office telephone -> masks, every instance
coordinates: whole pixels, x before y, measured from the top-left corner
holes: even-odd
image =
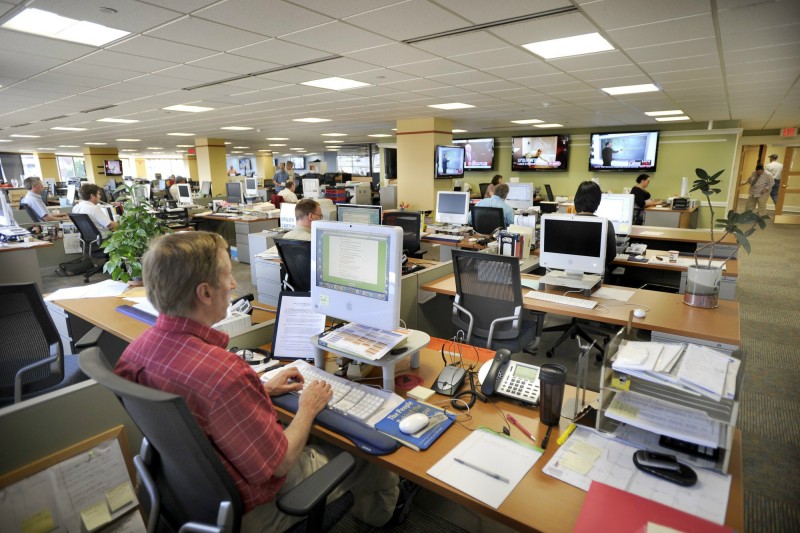
[[[540,367],[511,360],[511,352],[506,349],[500,349],[496,353],[488,372],[482,381],[481,392],[487,396],[497,394],[505,396],[527,404],[538,405],[540,388],[539,377]]]

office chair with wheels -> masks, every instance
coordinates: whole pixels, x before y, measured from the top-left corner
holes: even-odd
[[[452,322],[460,329],[465,331],[465,341],[469,344],[492,349],[507,348],[513,353],[522,351],[531,352],[536,350],[541,335],[544,313],[534,313],[532,320],[523,317],[523,302],[518,258],[461,250],[452,250],[454,276],[456,284],[456,294],[452,310]]]
[[[402,248],[407,257],[412,257],[421,259],[426,252],[420,250],[421,213],[413,211],[389,211],[383,213],[382,224],[385,225],[396,226],[402,228],[403,234],[403,241]]]
[[[275,192],[271,197],[271,202],[277,210],[278,209],[280,208],[280,204],[284,202],[284,198]]]
[[[99,231],[88,215],[84,214],[69,213],[69,217],[79,231],[82,250],[85,258],[91,262],[93,267],[88,270],[84,273],[84,282],[89,283],[90,277],[96,273],[101,271],[109,256],[100,248],[103,239]]]
[[[80,365],[84,372],[115,395],[144,436],[140,454],[133,459],[145,492],[143,498],[148,515],[147,533],[158,531],[193,531],[205,533],[239,532],[244,508],[239,493],[212,445],[195,420],[183,397],[144,386],[116,375],[100,349],[93,347],[80,352]],[[354,468],[354,458],[343,452],[324,467],[279,498],[277,505],[287,514],[308,517],[302,525],[309,531],[321,531],[325,524],[340,519],[352,503],[352,495],[348,493],[335,502],[339,516],[326,516],[326,498]]]
[[[35,212],[31,207],[31,206],[26,203],[20,202],[20,207],[24,210],[34,223],[43,222],[45,221],[38,216]]]
[[[486,193],[490,184],[491,183],[479,183],[479,187],[481,199],[485,198],[486,197]]]
[[[58,330],[52,320],[36,284],[32,283],[0,285],[0,328],[3,340],[0,344],[0,405],[13,403],[76,383],[86,379],[78,367],[77,355],[64,355]]]
[[[542,332],[548,332],[561,331],[562,335],[558,338],[554,344],[548,348],[546,354],[548,358],[552,358],[555,354],[555,349],[569,338],[576,339],[574,338],[579,337],[585,341],[590,343],[597,340],[589,334],[599,336],[602,341],[602,346],[595,342],[594,347],[599,351],[596,355],[597,362],[603,360],[606,347],[610,340],[613,332],[608,330],[592,326],[573,317],[570,322],[566,324],[544,328]]]
[[[503,208],[498,207],[478,206],[472,206],[472,227],[475,232],[484,235],[491,235],[496,229],[505,229],[506,227]]]
[[[298,292],[309,292],[311,289],[311,245],[310,241],[287,239],[276,239],[275,243],[282,262],[282,266],[285,273],[282,282],[283,289]]]

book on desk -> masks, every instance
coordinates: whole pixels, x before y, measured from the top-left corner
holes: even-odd
[[[424,450],[430,447],[437,438],[453,424],[455,416],[447,413],[443,410],[428,404],[422,403],[409,398],[376,424],[375,429],[395,439],[404,445],[417,451]],[[416,433],[410,434],[403,433],[399,428],[400,422],[407,416],[416,413],[420,413],[428,416],[429,420],[427,425]]]

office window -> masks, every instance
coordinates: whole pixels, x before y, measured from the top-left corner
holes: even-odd
[[[57,156],[57,162],[61,180],[64,181],[70,178],[86,178],[85,161],[84,157],[78,156]]]
[[[23,167],[23,171],[26,178],[31,176],[42,177],[40,165],[37,157],[31,154],[21,154],[21,158]]]
[[[187,177],[189,176],[188,170],[185,165],[183,159],[171,158],[165,158],[161,159],[145,159],[147,176],[137,176],[140,177],[152,177],[159,172],[164,179],[172,175]],[[123,162],[123,171],[125,175],[134,175],[135,168],[126,167],[124,159]]]

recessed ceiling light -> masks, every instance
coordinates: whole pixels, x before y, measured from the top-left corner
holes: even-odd
[[[105,118],[101,119],[98,119],[97,122],[121,123],[126,124],[139,122],[139,120],[133,119],[111,118]]]
[[[167,133],[168,136],[185,136],[183,137],[189,136],[193,136],[196,134],[192,133],[186,133],[177,132],[173,133]]]
[[[388,134],[369,134],[368,137],[379,138],[392,137],[392,135]]]
[[[307,118],[293,119],[293,121],[311,123],[318,123],[331,121],[331,119],[316,118],[312,117]]]
[[[454,103],[449,103],[429,105],[429,107],[445,110],[452,110],[459,109],[472,108],[476,106],[468,104],[456,102],[452,102]]]
[[[289,138],[281,137],[268,137],[270,138],[266,138],[266,140],[276,141],[280,141],[289,140]]]
[[[252,127],[234,126],[228,126],[226,127],[219,128],[223,130],[242,131],[250,130],[254,129]]]
[[[73,127],[52,127],[51,130],[72,131],[86,131],[87,128]]]
[[[535,119],[521,119],[519,120],[515,120],[511,121],[512,123],[519,124],[540,124],[545,122],[543,120]]]
[[[282,147],[287,145],[284,143],[272,143],[274,144],[269,144],[269,146],[274,147]]]
[[[97,142],[85,142],[84,145],[97,146],[103,146],[107,145],[107,143]]]
[[[337,137],[347,136],[349,134],[339,133],[323,133],[322,136]]]
[[[227,142],[227,141],[223,143],[226,145],[230,145],[233,143],[231,142]]]
[[[258,152],[271,152],[271,150],[263,149],[259,149]]]
[[[3,28],[47,37],[90,45],[99,47],[128,35],[129,32],[86,21],[82,21],[62,16],[46,11],[29,7],[2,25]]]
[[[614,48],[610,43],[597,33],[591,33],[575,36],[555,39],[531,43],[522,45],[522,47],[545,59],[550,59],[580,55],[613,50]]]
[[[460,129],[454,129],[450,132],[453,133],[464,133],[468,132],[468,130]]]
[[[344,90],[361,87],[368,86],[371,84],[348,79],[336,77],[330,77],[328,78],[320,79],[300,83],[304,85],[333,90]]]
[[[241,154],[244,152],[242,151],[231,151],[232,154]]]
[[[196,113],[209,111],[215,109],[213,108],[200,106],[186,105],[174,105],[168,107],[162,108],[163,110]]]
[[[175,146],[178,148],[190,148],[194,147],[194,145],[180,144]]]
[[[656,118],[657,121],[661,122],[680,121],[684,121],[689,120],[691,119],[687,116],[673,116],[669,117],[666,117]]]
[[[9,142],[13,142],[13,141],[6,139],[0,139],[0,142],[8,143]]]
[[[324,143],[342,143],[345,141],[337,140],[325,140]]]
[[[534,127],[541,128],[554,128],[563,127],[563,125],[562,124],[554,123],[550,123],[548,124],[535,124]]]
[[[115,140],[118,142],[140,142],[141,140],[142,139],[130,138],[120,138]]]
[[[136,152],[139,150],[135,149],[123,149],[119,151],[126,152]]]
[[[55,148],[40,147],[36,149],[38,150],[47,151],[55,150]]]
[[[667,110],[665,111],[657,111],[645,112],[645,115],[652,117],[664,116],[675,115],[683,115],[683,110]]]
[[[318,154],[315,152],[311,152],[309,153],[304,154],[307,156],[316,155]]]
[[[251,147],[247,146],[234,146],[235,149],[248,149]]]
[[[12,134],[8,136],[10,137],[23,138],[37,138],[41,137],[39,135],[23,134]]]
[[[185,153],[188,151],[184,150],[176,150],[176,153]]]
[[[59,148],[79,148],[79,146],[75,145],[59,145]],[[2,141],[0,141],[0,142],[4,142]],[[8,142],[10,142],[9,140]]]
[[[641,85],[620,86],[616,87],[602,88],[601,90],[610,95],[619,95],[652,92],[659,91],[659,88],[653,84],[639,84]]]
[[[148,147],[145,149],[150,150],[163,150],[163,147]]]
[[[303,151],[307,150],[305,148],[297,147],[293,147],[289,149],[295,151]]]

